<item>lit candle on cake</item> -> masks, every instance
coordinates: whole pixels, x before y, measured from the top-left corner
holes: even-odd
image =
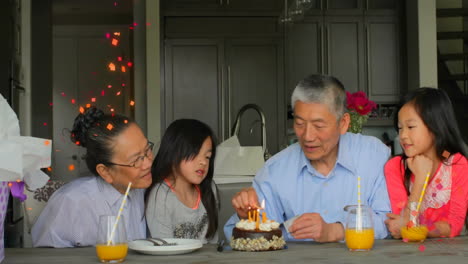
[[[260,216],[259,212],[260,210],[261,209],[257,209],[256,212],[256,227],[257,231],[259,228],[260,220],[259,222]]]
[[[262,217],[262,222],[265,223],[266,223],[268,219],[266,214],[265,207],[265,200],[263,199],[261,204],[262,210],[263,208]]]

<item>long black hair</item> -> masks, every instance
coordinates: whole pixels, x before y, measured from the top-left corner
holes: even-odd
[[[468,148],[461,135],[455,116],[452,104],[450,99],[444,90],[424,87],[412,91],[402,98],[397,110],[394,121],[394,127],[398,132],[398,114],[400,110],[404,105],[409,103],[413,105],[416,111],[428,129],[434,136],[434,141],[437,157],[445,163],[444,150],[452,154],[459,153],[468,159]],[[404,184],[408,196],[410,193],[410,189],[409,191],[411,171],[406,165],[407,156],[403,153],[401,166],[405,167]],[[468,229],[468,213],[467,211],[466,225]],[[453,161],[455,164],[457,161]]]
[[[161,144],[152,166],[152,174],[153,180],[151,186],[145,191],[145,204],[148,204],[149,194],[155,185],[162,183],[168,177],[174,174],[174,170],[178,170],[182,161],[194,159],[199,152],[205,140],[210,139],[212,143],[212,155],[209,164],[209,168],[206,176],[200,184],[201,200],[206,210],[208,217],[208,229],[205,237],[208,239],[213,237],[218,227],[218,212],[219,208],[215,198],[215,193],[212,188],[214,169],[214,160],[216,153],[216,139],[213,132],[209,126],[197,120],[191,119],[179,119],[170,124],[163,136],[161,140]]]
[[[101,110],[95,107],[92,107],[81,113],[75,118],[70,138],[73,143],[82,147],[86,148],[86,153],[85,158],[88,169],[96,176],[99,176],[96,170],[96,166],[101,163],[105,164],[111,161],[113,153],[112,147],[112,143],[115,138],[131,124],[135,122],[124,116],[116,114],[106,114]]]

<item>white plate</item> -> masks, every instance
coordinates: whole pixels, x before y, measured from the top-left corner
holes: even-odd
[[[143,240],[135,240],[128,243],[129,248],[143,254],[160,255],[170,255],[183,254],[191,252],[200,248],[204,245],[200,240],[190,239],[164,238],[167,242],[172,243],[177,243],[177,245],[169,246],[154,246],[152,242],[147,241]]]

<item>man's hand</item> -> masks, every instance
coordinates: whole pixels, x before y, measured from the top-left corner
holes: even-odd
[[[402,225],[402,220],[400,215],[391,213],[388,213],[386,214],[388,218],[389,219],[385,220],[385,223],[393,238],[399,239],[401,238],[400,229]]]
[[[289,231],[295,239],[312,239],[318,242],[334,242],[339,241],[344,239],[344,229],[341,223],[326,223],[321,216],[317,213],[305,213],[295,220],[289,229]]]
[[[243,189],[234,195],[231,202],[233,207],[236,211],[237,215],[242,219],[246,219],[248,216],[248,211],[249,209],[253,209],[260,208],[258,201],[258,198],[255,190],[253,187],[249,187]]]

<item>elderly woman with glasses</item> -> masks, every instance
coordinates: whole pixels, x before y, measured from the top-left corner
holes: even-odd
[[[53,194],[32,229],[32,238],[34,247],[67,247],[90,246],[96,245],[99,215],[117,215],[121,203],[128,185],[132,183],[125,206],[122,213],[127,235],[129,240],[146,238],[146,225],[144,215],[144,190],[152,184],[151,166],[153,159],[153,143],[149,142],[137,124],[124,116],[104,114],[101,110],[93,107],[76,117],[71,134],[72,143],[86,148],[86,163],[88,168],[94,176],[86,177],[81,177],[65,185]]]

